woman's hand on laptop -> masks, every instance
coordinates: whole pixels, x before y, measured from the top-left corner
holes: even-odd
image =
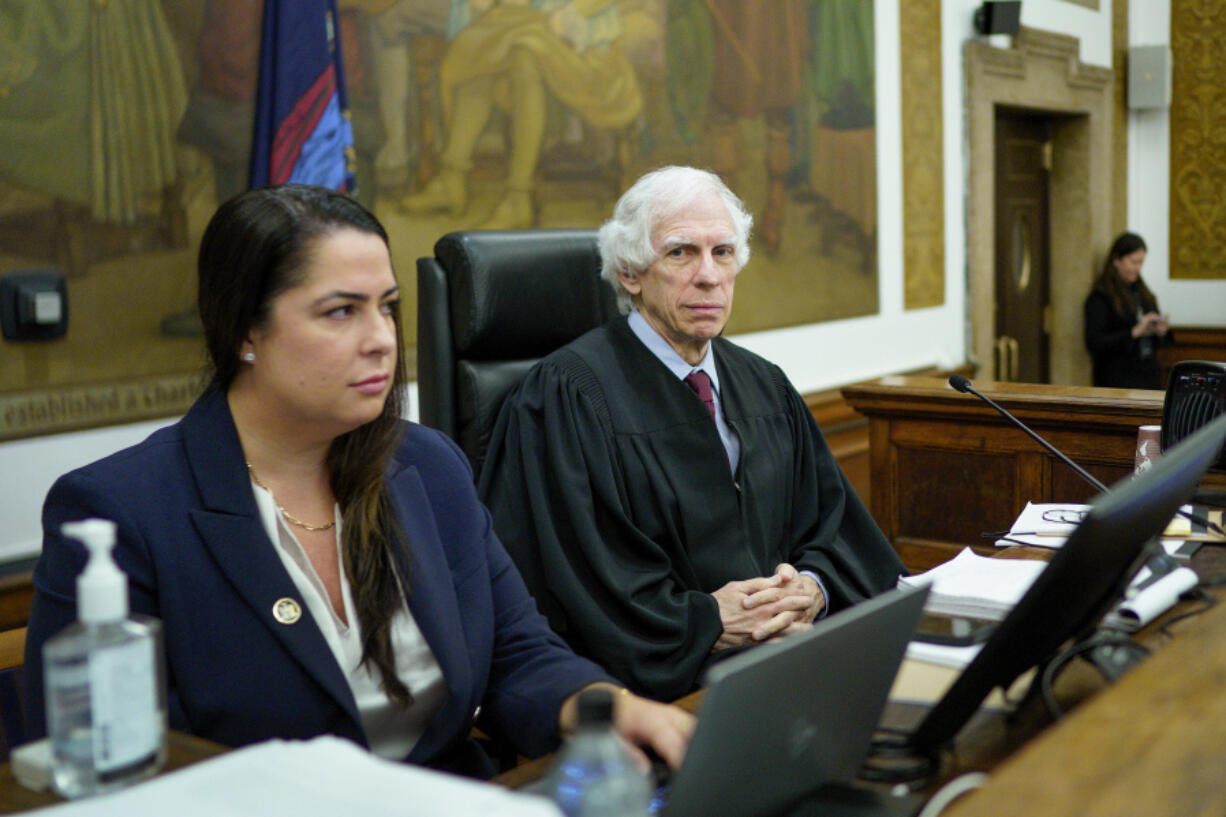
[[[604,687],[614,693],[613,725],[626,744],[629,752],[644,771],[651,769],[651,761],[640,747],[647,747],[662,759],[674,770],[680,767],[696,724],[694,715],[676,706],[662,703],[635,695],[627,689],[604,683],[596,683],[583,689]],[[567,734],[575,727],[577,720],[577,700],[582,690],[565,699],[559,718],[562,734]]]

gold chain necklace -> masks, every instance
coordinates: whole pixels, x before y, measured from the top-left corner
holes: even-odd
[[[281,513],[287,521],[308,531],[325,531],[334,527],[336,523],[334,519],[330,522],[324,525],[312,525],[301,520],[294,516],[276,501],[275,496],[271,490],[258,476],[251,464],[248,462],[246,466],[252,479],[256,485],[267,491],[272,498],[275,506]]]

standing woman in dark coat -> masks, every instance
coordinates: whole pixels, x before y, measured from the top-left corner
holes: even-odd
[[[1155,349],[1172,342],[1167,315],[1159,313],[1156,298],[1139,275],[1148,250],[1144,240],[1136,234],[1125,232],[1114,241],[1103,268],[1084,304],[1084,339],[1093,360],[1093,386],[1102,387],[1163,389],[1163,382]]]

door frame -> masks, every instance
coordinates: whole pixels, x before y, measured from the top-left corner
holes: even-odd
[[[1110,243],[1112,202],[1113,73],[1110,68],[1083,64],[1078,58],[1079,40],[1068,36],[1022,26],[1010,49],[995,48],[974,39],[964,45],[968,150],[967,255],[967,320],[971,358],[977,365],[977,375],[994,380],[995,258],[995,107],[1025,108],[1052,118],[1053,154],[1049,190],[1052,326],[1049,350],[1049,368],[1052,384],[1089,383],[1090,361],[1084,346],[1082,309],[1100,259]]]

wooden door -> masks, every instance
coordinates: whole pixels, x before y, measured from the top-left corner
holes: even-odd
[[[1048,182],[1051,164],[1050,122],[1046,117],[998,107],[995,119],[995,358],[992,372],[996,380],[1046,383],[1050,380],[1049,358],[1050,310]]]

